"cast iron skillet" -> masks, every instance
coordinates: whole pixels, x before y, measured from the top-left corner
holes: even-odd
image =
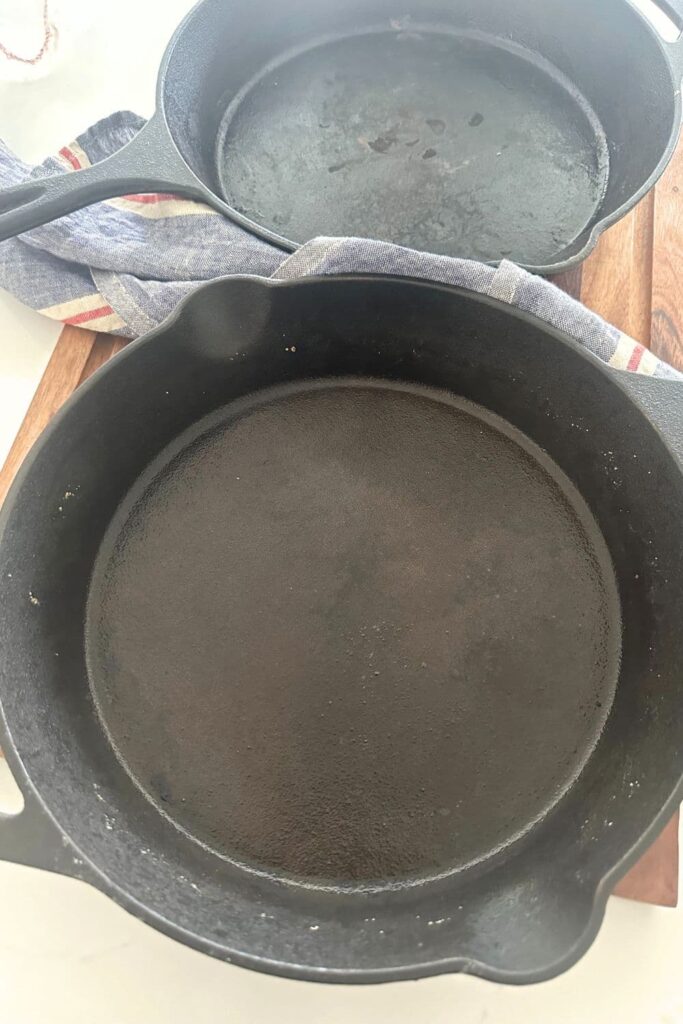
[[[126,148],[94,168],[16,187],[0,196],[0,239],[8,237],[100,199],[133,191],[169,190],[206,201],[242,227],[288,251],[317,235],[355,235],[377,238],[436,253],[494,261],[505,257],[543,274],[567,269],[587,256],[602,231],[628,211],[657,182],[673,151],[679,133],[683,43],[665,44],[628,0],[414,0],[399,6],[392,0],[348,0],[326,5],[314,0],[205,0],[190,13],[171,40],[160,70],[156,115]],[[681,26],[681,0],[658,0]]]
[[[590,946],[614,882],[648,845],[680,799],[683,762],[681,593],[683,585],[683,390],[680,384],[616,372],[534,318],[467,291],[391,278],[355,277],[276,284],[242,277],[200,287],[162,327],[131,346],[78,391],[34,448],[2,510],[0,542],[1,745],[25,796],[24,812],[0,822],[0,856],[85,879],[153,926],[218,958],[277,974],[320,981],[377,982],[462,970],[507,983],[539,981],[567,968]]]

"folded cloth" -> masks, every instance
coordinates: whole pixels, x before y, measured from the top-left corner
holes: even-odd
[[[354,238],[315,238],[290,255],[249,233],[205,204],[166,194],[145,194],[109,199],[0,244],[0,285],[31,307],[57,320],[133,338],[157,326],[188,293],[204,281],[232,274],[249,274],[283,279],[314,275],[350,273],[379,273],[416,277],[468,288],[511,304],[570,334],[593,353],[615,367],[653,375],[683,379],[682,375],[551,284],[505,261],[497,268],[471,261],[422,253],[383,242]],[[0,143],[0,188],[31,178],[77,170],[104,159],[127,143],[141,128],[144,120],[129,112],[118,112],[95,124],[74,142],[36,168],[26,165]]]

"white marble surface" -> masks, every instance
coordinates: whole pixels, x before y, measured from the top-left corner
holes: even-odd
[[[502,988],[471,978],[449,977],[371,988],[325,987],[264,977],[210,960],[156,933],[83,884],[30,869],[0,864],[0,1019],[5,1024],[164,1024],[175,1021],[298,1024],[309,1021],[319,1024],[415,1024],[602,1024],[613,1019],[622,1024],[683,1024],[683,909],[672,911],[611,899],[599,938],[581,963],[561,978],[529,989]],[[46,78],[35,82],[0,86],[0,134],[26,159],[37,159],[69,140],[90,123],[117,108],[128,107],[146,115],[152,111],[157,63],[170,32],[190,5],[188,0],[120,0],[116,3],[92,0],[99,10],[83,44]],[[57,327],[0,293],[0,458],[4,458],[57,338]],[[0,809],[12,807],[13,785],[4,763],[0,761]]]

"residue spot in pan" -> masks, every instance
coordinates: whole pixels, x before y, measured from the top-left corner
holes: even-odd
[[[227,202],[256,223],[298,244],[318,235],[353,235],[376,238],[435,253],[489,260],[507,257],[532,266],[554,260],[594,219],[605,193],[609,169],[607,142],[595,113],[564,76],[539,56],[501,39],[429,28],[406,33],[382,30],[325,41],[280,58],[244,87],[227,110],[219,134],[216,157],[217,182]]]
[[[119,759],[156,806],[199,841],[245,864],[313,883],[368,884],[441,874],[492,856],[529,830],[575,781],[599,736],[614,697],[621,632],[616,587],[608,552],[586,506],[564,475],[524,437],[482,409],[438,391],[369,381],[338,381],[289,386],[224,409],[180,437],[145,473],[119,508],[99,553],[89,595],[86,651],[94,699]]]

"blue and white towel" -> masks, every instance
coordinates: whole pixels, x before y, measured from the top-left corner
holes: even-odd
[[[290,255],[262,241],[206,205],[168,194],[132,195],[104,201],[0,244],[0,285],[39,312],[63,322],[134,338],[158,325],[188,293],[204,281],[231,274],[249,274],[278,278],[347,273],[382,273],[415,277],[465,287],[497,298],[534,315],[568,333],[610,365],[651,375],[683,378],[676,370],[545,280],[529,274],[507,261],[495,268],[477,262],[427,254],[386,243],[355,238],[315,238]],[[0,142],[0,187],[8,187],[30,178],[77,170],[106,158],[130,140],[144,124],[141,118],[129,112],[119,112],[95,124],[74,142],[36,168],[23,163]]]

